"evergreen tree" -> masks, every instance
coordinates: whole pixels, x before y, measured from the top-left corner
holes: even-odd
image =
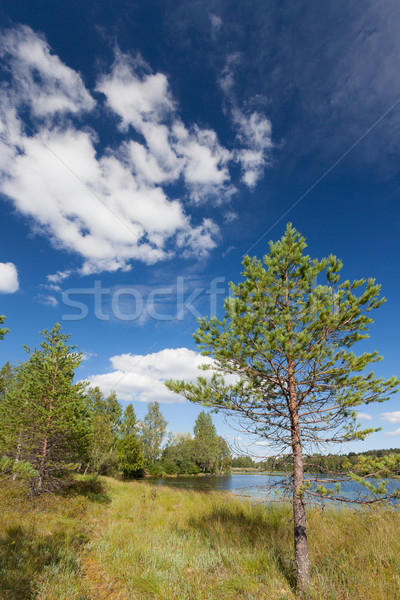
[[[270,244],[269,253],[264,256],[263,261],[245,256],[244,261],[244,282],[231,286],[232,297],[225,301],[225,316],[223,320],[203,318],[194,337],[203,354],[213,357],[213,366],[218,371],[209,379],[202,377],[195,383],[168,381],[166,386],[192,401],[216,408],[237,417],[244,430],[268,440],[282,452],[290,450],[293,466],[292,491],[295,555],[298,587],[305,590],[310,583],[305,504],[307,498],[317,493],[327,493],[318,483],[304,480],[304,450],[311,452],[314,445],[363,439],[375,429],[359,430],[354,409],[364,403],[384,402],[400,383],[394,377],[388,380],[374,377],[373,373],[363,374],[364,369],[381,358],[377,352],[366,352],[357,357],[351,350],[352,345],[367,337],[368,327],[372,320],[370,311],[379,307],[385,299],[379,299],[380,286],[372,279],[340,283],[341,261],[334,256],[318,260],[305,255],[306,240],[289,224],[281,240]],[[230,385],[225,381],[224,376],[234,374],[238,381]]]
[[[210,414],[203,411],[197,417],[194,428],[196,455],[196,462],[203,472],[211,472],[215,471],[219,457],[220,445],[220,441],[218,436]]]
[[[9,332],[9,329],[4,327],[0,327],[0,340],[2,340],[4,338],[5,334]],[[6,318],[4,315],[0,315],[0,324],[1,326],[4,322]]]
[[[154,472],[157,462],[160,458],[168,424],[160,410],[160,406],[158,402],[149,402],[148,409],[141,427],[141,435],[143,451],[145,462],[145,466],[150,472]]]
[[[144,462],[144,458],[142,450],[142,445],[138,435],[138,422],[132,404],[129,404],[125,410],[121,425],[120,436],[117,442],[117,456],[118,464],[125,478],[139,477],[143,475]]]
[[[8,479],[27,478],[33,477],[38,475],[38,472],[33,468],[31,464],[25,461],[18,461],[7,456],[2,456],[0,459],[0,483]],[[0,370],[0,403],[6,393],[10,391],[15,378],[13,368],[8,360]],[[2,426],[0,434],[0,450],[6,450],[6,437],[4,434],[4,429]],[[6,328],[0,328],[0,340],[4,338],[4,336],[9,330]],[[5,318],[4,316],[0,316],[0,325],[4,322]]]
[[[10,388],[14,379],[14,371],[9,361],[7,361],[0,370],[0,400]]]
[[[132,404],[130,402],[125,409],[121,422],[120,433],[122,437],[129,435],[133,433],[139,434],[138,433],[140,426],[140,422],[138,421]]]
[[[31,480],[31,493],[42,493],[52,478],[58,477],[74,466],[72,462],[79,461],[87,446],[90,434],[90,424],[88,407],[82,383],[73,384],[74,371],[81,363],[81,355],[75,352],[75,348],[66,343],[70,336],[60,333],[60,325],[56,324],[51,331],[43,330],[43,340],[39,349],[31,350],[27,348],[29,359],[17,369],[15,384],[0,403],[0,420],[6,431],[5,438],[9,457],[30,462],[39,474]]]

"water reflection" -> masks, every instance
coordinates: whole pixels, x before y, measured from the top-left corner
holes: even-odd
[[[158,486],[166,486],[183,489],[188,489],[206,492],[215,491],[230,491],[236,495],[260,500],[265,499],[266,501],[277,500],[280,498],[283,490],[282,485],[284,481],[285,477],[280,474],[273,475],[265,474],[248,474],[232,473],[234,474],[196,476],[190,477],[162,478],[150,481],[152,484]],[[340,496],[344,496],[350,500],[355,500],[359,497],[360,493],[364,496],[368,496],[368,490],[355,481],[341,483]],[[400,490],[400,481],[394,479],[389,481],[388,491]],[[329,483],[329,478],[326,477],[327,481],[325,487],[331,489],[334,494],[336,490],[335,484]],[[377,484],[376,480],[371,479],[371,484]],[[320,479],[325,477],[322,475],[318,475]],[[325,499],[324,502],[332,502]],[[310,474],[305,477],[312,477]]]

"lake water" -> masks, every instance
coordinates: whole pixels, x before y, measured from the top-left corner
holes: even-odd
[[[282,492],[282,488],[283,476],[279,474],[261,474],[234,473],[222,475],[207,475],[199,477],[191,477],[161,478],[150,482],[157,486],[168,486],[176,488],[197,490],[206,492],[211,491],[228,491],[238,496],[260,500],[265,499],[265,501],[278,500],[280,496],[276,494]],[[345,497],[351,500],[355,500],[361,492],[365,497],[368,493],[368,490],[356,482],[341,482],[341,488],[340,495]],[[391,479],[388,485],[388,491],[395,489],[400,490],[400,480]],[[335,492],[335,485],[329,485],[327,480],[325,487],[330,487]],[[321,479],[327,479],[322,475],[317,476]],[[370,479],[371,483],[375,484],[376,480]],[[307,474],[306,477],[314,477]],[[325,499],[324,502],[332,502]]]

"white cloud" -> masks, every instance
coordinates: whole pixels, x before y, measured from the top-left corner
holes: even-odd
[[[61,62],[57,56],[53,55],[46,41],[27,26],[19,26],[4,32],[0,39],[0,55],[9,66],[13,75],[13,99],[18,105],[23,104],[27,105],[35,117],[46,118],[57,113],[73,113],[90,110],[94,107],[94,101],[87,91],[79,74]]]
[[[264,440],[260,440],[262,441],[257,441],[252,444],[252,445],[259,446],[268,446],[270,445],[268,441]]]
[[[273,146],[271,137],[272,129],[271,123],[265,116],[258,112],[253,112],[249,114],[245,114],[237,108],[233,108],[232,113],[233,122],[237,127],[237,136],[244,147],[236,151],[236,159],[241,164],[242,170],[242,180],[248,187],[253,188],[262,177],[269,160],[269,156]]]
[[[87,361],[96,356],[98,355],[95,353],[83,351],[82,354],[82,361]]]
[[[114,63],[110,74],[102,77],[98,83],[97,90],[104,94],[110,107],[121,119],[121,128],[126,130],[130,124],[144,134],[145,123],[162,123],[174,110],[174,102],[170,93],[166,76],[160,73],[153,74],[148,66],[139,55],[135,58],[116,50]]]
[[[260,175],[262,160],[244,153],[244,149],[229,151],[221,145],[215,131],[192,124],[188,126],[182,122],[166,76],[152,71],[140,57],[132,58],[117,51],[115,61],[109,73],[101,76],[95,89],[104,94],[107,110],[119,115],[122,140],[118,147],[102,149],[96,132],[78,124],[78,118],[94,108],[99,115],[106,109],[100,100],[96,103],[84,84],[81,76],[52,54],[47,42],[28,27],[22,26],[4,31],[0,41],[0,53],[9,82],[0,89],[0,192],[9,197],[18,211],[31,219],[35,231],[48,237],[54,246],[83,256],[82,274],[130,269],[131,262],[137,260],[150,264],[169,258],[178,251],[184,256],[204,257],[216,246],[220,228],[206,215],[200,224],[192,222],[183,200],[171,196],[171,184],[183,186],[187,196],[196,204],[218,204],[230,200],[236,189],[231,180],[229,165],[239,159],[244,170],[243,179],[252,186]],[[266,129],[265,120],[258,114],[238,118],[239,135],[246,143],[259,135],[258,127]],[[68,275],[69,271],[48,276],[49,284],[58,284]],[[31,115],[29,132],[20,115],[22,111]]]
[[[357,415],[358,418],[362,420],[372,420],[372,416],[366,413],[362,412],[358,412]]]
[[[388,436],[400,436],[400,428],[397,429],[397,430],[390,432],[386,432],[385,435]]]
[[[137,176],[142,178],[144,183],[149,184],[172,182],[182,177],[188,189],[192,201],[199,203],[212,199],[220,202],[231,197],[237,190],[229,183],[230,176],[227,166],[233,155],[226,149],[221,146],[214,131],[194,126],[188,129],[177,115],[176,106],[170,91],[167,78],[162,73],[152,74],[148,65],[139,57],[133,58],[117,51],[115,61],[110,73],[100,79],[97,89],[105,95],[108,105],[120,118],[120,128],[126,132],[130,125],[144,137],[145,145],[133,140],[127,146],[126,157]]]
[[[105,394],[114,389],[121,399],[129,401],[136,400],[142,402],[146,402],[155,400],[166,403],[174,403],[185,402],[184,398],[168,390],[164,384],[165,380],[170,378],[175,379],[194,380],[205,373],[197,368],[202,364],[209,364],[210,360],[196,352],[185,348],[165,349],[156,353],[141,355],[124,354],[111,357],[110,361],[114,370],[109,373],[94,375],[86,378],[92,386],[98,386]]]
[[[400,411],[394,411],[392,412],[385,412],[380,414],[380,419],[392,423],[400,423]]]
[[[217,15],[213,14],[210,15],[210,20],[212,31],[214,34],[218,32],[222,28],[223,22],[221,17]]]
[[[10,262],[5,263],[0,263],[0,293],[12,293],[16,292],[19,288],[18,274],[15,265]]]
[[[235,160],[240,164],[242,172],[242,182],[252,189],[263,176],[265,168],[269,165],[271,152],[274,147],[272,140],[272,126],[270,121],[265,115],[258,111],[245,111],[239,108],[234,90],[235,82],[235,70],[241,61],[240,53],[229,54],[219,81],[219,84],[224,94],[226,103],[233,123],[236,129],[236,135],[242,147],[235,150]],[[259,96],[258,101],[264,99]]]
[[[66,279],[71,273],[73,271],[69,270],[61,271],[60,270],[56,272],[57,273],[47,275],[46,279],[51,283],[49,284],[56,284],[60,283]]]
[[[58,305],[58,301],[56,297],[52,295],[43,294],[39,294],[36,296],[36,300],[42,304],[46,306],[55,307]]]

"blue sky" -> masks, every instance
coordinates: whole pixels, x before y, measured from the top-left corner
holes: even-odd
[[[400,80],[398,76],[400,8],[397,2],[274,2],[190,1],[133,3],[129,1],[14,2],[3,0],[0,12],[1,85],[0,90],[0,313],[6,315],[10,332],[0,346],[0,362],[25,360],[23,345],[34,346],[40,342],[38,332],[58,321],[85,356],[78,376],[100,385],[106,391],[115,388],[121,401],[133,400],[139,418],[145,413],[147,400],[159,400],[172,431],[190,431],[200,408],[170,396],[161,382],[165,376],[193,378],[200,360],[192,336],[198,315],[219,313],[230,280],[239,281],[243,254],[264,255],[269,239],[279,239],[289,219],[307,239],[311,256],[321,257],[333,253],[344,261],[344,278],[376,277],[388,302],[376,312],[370,338],[361,349],[377,349],[385,356],[375,372],[386,377],[398,373],[399,226]],[[361,423],[384,428],[353,450],[400,446],[400,409],[397,395],[385,404],[362,408]],[[219,415],[214,418],[219,432],[232,440],[236,434]],[[268,449],[252,447],[258,454]]]

